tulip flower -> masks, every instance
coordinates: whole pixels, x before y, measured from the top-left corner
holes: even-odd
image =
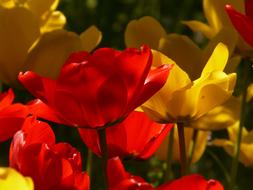
[[[199,130],[195,139],[193,138],[194,134],[194,129],[190,128],[185,128],[184,133],[185,137],[186,155],[189,161],[191,157],[191,162],[194,163],[198,161],[201,157],[203,154],[205,150],[208,138],[210,132],[206,131],[203,131]],[[178,148],[179,146],[179,139],[177,130],[174,130],[173,138],[172,159],[173,161],[180,162],[180,153]],[[169,136],[166,137],[166,138],[158,149],[155,154],[160,160],[167,160],[168,152]],[[194,143],[196,143],[193,152],[191,152],[192,150],[192,146],[190,146]]]
[[[83,50],[90,51],[101,41],[101,33],[94,25],[85,31],[79,36],[76,34],[62,29],[65,23],[65,16],[60,12],[55,10],[60,0],[7,0],[5,1],[1,1],[0,6],[0,81],[6,83],[17,84],[17,76],[20,71],[32,70],[49,77],[54,78],[58,75],[61,67],[71,52]]]
[[[236,44],[238,48],[241,52],[248,51],[251,49],[238,35],[234,29],[234,28],[224,8],[226,4],[230,4],[237,8],[240,12],[244,13],[244,0],[203,0],[203,6],[204,14],[206,18],[207,22],[207,24],[202,22],[193,20],[194,21],[188,21],[184,22],[191,30],[202,33],[203,35],[209,39],[211,39],[219,33],[224,32],[224,35],[227,35],[226,39],[230,39],[229,41]],[[229,44],[225,43],[225,44],[229,46]]]
[[[222,190],[224,189],[220,182],[215,180],[205,180],[201,175],[195,174],[194,174],[187,176],[182,177],[182,178],[171,181],[168,182],[156,188],[152,187],[152,185],[145,181],[145,180],[138,176],[131,175],[130,173],[126,172],[123,165],[118,157],[114,157],[108,161],[107,170],[107,176],[109,183],[109,190],[138,190],[136,189],[145,190],[186,190],[184,189],[191,190]]]
[[[13,168],[8,168],[0,167],[0,189],[3,190],[34,190],[34,187],[32,179],[29,177],[25,177],[23,176]]]
[[[167,33],[158,21],[151,17],[147,16],[139,19],[131,21],[127,26],[125,33],[125,42],[128,47],[138,47],[142,44],[148,44],[152,49],[157,50],[164,54],[176,62],[178,66],[185,70],[191,79],[194,80],[198,78],[206,63],[206,62],[211,55],[214,48],[221,42],[227,46],[231,55],[234,50],[235,46],[235,41],[231,39],[233,35],[226,31],[219,32],[214,38],[212,38],[208,44],[204,49],[200,49],[190,38],[186,36],[173,33]],[[229,63],[225,66],[225,71],[229,73],[235,70],[241,58],[237,56],[234,56],[229,59]],[[182,56],[182,52],[184,52],[184,56]]]
[[[162,89],[141,106],[141,107],[152,119],[161,123],[182,122],[187,124],[188,123],[199,118],[215,107],[223,103],[228,100],[232,93],[235,85],[236,77],[236,73],[226,74],[222,71],[226,65],[228,57],[228,51],[225,45],[221,44],[218,44],[204,68],[200,76],[197,80],[191,81],[191,80],[185,71],[175,64],[168,79],[171,82],[165,84]],[[156,65],[167,63],[172,62],[169,58],[158,52],[154,52],[153,54],[156,61]]]
[[[34,182],[35,190],[59,190],[63,189],[70,190],[74,189],[77,190],[89,190],[89,176],[84,172],[82,172],[82,165],[80,153],[70,145],[66,143],[59,143],[55,144],[55,137],[52,130],[48,124],[37,120],[30,116],[25,122],[21,130],[16,133],[14,137],[11,145],[9,158],[11,168],[13,167],[25,176],[30,176]]]
[[[3,92],[5,93],[0,94],[0,142],[4,141],[10,138],[21,128],[26,117],[29,113],[28,108],[25,106],[19,103],[13,103],[14,98],[14,94],[12,90],[10,89],[9,88],[8,92]]]
[[[121,123],[112,127],[106,128],[107,147],[108,151],[109,157],[113,157],[118,156],[122,158],[127,157],[136,157],[141,159],[145,159],[151,156],[156,150],[160,145],[173,126],[173,124],[164,125],[156,123],[148,118],[143,112],[134,111]],[[87,146],[90,149],[97,155],[101,156],[101,152],[99,144],[99,135],[97,130],[89,129],[79,129],[79,132],[83,141]]]
[[[226,7],[225,7],[229,17],[236,30],[239,32],[242,37],[249,45],[253,47],[253,36],[252,38],[253,30],[253,1],[251,0],[245,0],[245,15],[239,8],[237,12],[233,7],[233,5],[226,5]]]
[[[140,51],[134,48],[127,49],[121,52],[110,48],[103,48],[96,50],[92,55],[85,52],[81,52],[71,55],[62,68],[59,77],[55,80],[41,76],[31,71],[19,74],[19,81],[36,97],[41,100],[33,102],[32,112],[42,118],[59,123],[77,127],[98,128],[113,125],[126,117],[132,111],[143,103],[158,91],[165,83],[172,65],[167,64],[150,71],[152,60],[151,50],[147,46],[143,46]]]
[[[239,161],[245,165],[246,166],[253,166],[253,130],[249,131],[245,128],[243,128],[242,131],[241,141],[240,148]],[[239,121],[227,129],[229,137],[229,139],[216,139],[213,141],[212,142],[213,145],[223,147],[226,152],[231,156],[233,156],[234,152],[234,148],[236,143],[237,135],[239,128]]]

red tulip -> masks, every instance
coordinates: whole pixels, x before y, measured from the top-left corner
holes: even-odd
[[[37,120],[29,116],[26,120],[21,130],[14,135],[10,150],[10,166],[16,169],[24,175],[32,178],[35,185],[35,190],[89,190],[89,176],[84,172],[82,172],[82,165],[80,153],[70,145],[66,143],[61,143],[55,144],[55,137],[52,130],[48,124]]]
[[[143,112],[138,112],[134,111],[121,123],[112,127],[106,128],[106,134],[107,146],[109,157],[113,157],[117,156],[122,157],[135,157],[145,159],[151,156],[155,152],[169,132],[173,125],[174,124],[160,124],[156,123],[148,118]],[[101,156],[101,152],[99,144],[99,136],[97,130],[89,129],[79,129],[79,132],[84,143],[97,155]]]
[[[225,189],[223,187],[218,181],[214,180],[205,180],[202,176],[197,174],[193,174],[188,176],[185,176],[179,179],[174,180],[166,183],[156,188],[153,187],[139,176],[134,176],[127,172],[125,170],[123,165],[118,157],[113,157],[115,158],[110,159],[107,164],[107,175],[109,186],[109,190],[221,190]]]
[[[243,14],[237,11],[230,5],[226,5],[225,8],[229,16],[231,21],[233,24],[235,28],[246,42],[253,47],[253,0],[245,0],[245,14]]]
[[[3,92],[5,93],[0,94],[0,142],[8,139],[12,137],[22,126],[25,119],[29,112],[28,111],[27,107],[19,103],[12,104],[14,99],[14,95],[13,91],[9,88],[8,92]]]
[[[76,53],[71,55],[61,70],[59,77],[55,80],[40,76],[30,71],[20,74],[19,79],[28,90],[35,96],[41,100],[33,101],[32,112],[40,117],[56,122],[68,125],[81,127],[96,128],[103,127],[111,125],[127,116],[132,111],[147,100],[165,84],[167,77],[172,66],[170,65],[165,65],[150,71],[152,59],[152,54],[150,50],[147,46],[143,46],[140,51],[134,48],[127,49],[121,52],[110,48],[103,48],[96,50],[92,55],[85,52]]]

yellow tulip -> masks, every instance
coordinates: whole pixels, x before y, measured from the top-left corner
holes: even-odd
[[[244,128],[243,127],[242,134],[240,149],[239,161],[245,165],[246,166],[253,166],[253,130],[249,131],[248,131]],[[232,126],[228,128],[227,129],[229,135],[229,139],[215,139],[212,143],[213,145],[223,147],[226,152],[231,156],[233,155],[235,145],[238,131],[239,127],[239,121]]]
[[[163,27],[162,27],[158,21],[151,17],[147,16],[139,19],[131,21],[127,26],[125,33],[125,42],[128,47],[138,47],[143,44],[148,44],[151,48],[159,51],[163,53],[176,62],[183,70],[187,71],[187,73],[192,81],[198,78],[207,61],[216,45],[221,42],[227,45],[229,50],[230,54],[233,52],[236,42],[230,39],[234,37],[235,33],[229,31],[225,29],[219,32],[208,44],[203,50],[198,47],[191,39],[186,36],[177,34],[167,34]],[[226,72],[230,72],[234,71],[240,61],[240,57],[236,56],[231,58],[225,69]],[[183,51],[184,56],[181,55]]]
[[[245,12],[244,9],[244,0],[203,0],[203,9],[207,22],[207,24],[198,21],[192,20],[193,21],[188,21],[182,22],[185,24],[192,30],[196,32],[201,32],[206,38],[211,39],[217,35],[220,31],[225,30],[230,33],[234,33],[234,35],[230,35],[230,41],[236,42],[238,48],[243,52],[243,51],[247,52],[247,51],[251,50],[251,47],[244,42],[242,38],[238,35],[233,26],[224,8],[226,4],[230,4],[234,7],[239,11],[243,13]],[[229,47],[229,44],[225,44],[228,45]]]
[[[174,66],[166,83],[161,90],[157,93],[141,106],[145,113],[154,120],[161,123],[182,122],[187,124],[188,123],[199,118],[217,106],[218,106],[228,100],[232,93],[236,82],[236,73],[228,74],[228,75],[223,72],[228,59],[228,50],[226,46],[220,43],[214,50],[206,64],[199,78],[193,81],[190,78],[187,73],[174,63]],[[156,66],[163,64],[173,63],[173,61],[158,51],[153,51],[153,65]],[[197,66],[192,65],[192,69]]]
[[[53,78],[57,76],[60,68],[71,52],[83,50],[91,51],[101,41],[101,33],[94,25],[85,31],[79,36],[77,34],[61,29],[64,25],[66,20],[64,16],[61,12],[55,10],[60,0],[1,0],[0,3],[0,81],[6,83],[16,83],[17,75],[20,71],[24,71],[28,69]]]
[[[205,131],[198,131],[195,143],[196,143],[195,148],[192,155],[192,159],[191,162],[194,163],[198,161],[201,157],[203,154],[206,147],[209,132]],[[192,144],[194,140],[193,137],[193,133],[194,129],[190,128],[185,128],[184,132],[185,138],[186,151],[188,159],[190,158],[191,152],[191,144]],[[172,160],[178,162],[180,161],[179,143],[177,129],[176,125],[175,127],[173,137],[173,146],[172,150],[173,150],[172,156],[173,156]],[[163,141],[158,150],[157,150],[155,155],[161,160],[167,160],[168,152],[167,154],[169,141],[169,137],[168,135],[164,141]]]
[[[12,168],[6,168],[0,167],[0,189],[3,190],[33,190],[34,188],[33,182],[31,178],[22,176],[21,174],[14,169]]]

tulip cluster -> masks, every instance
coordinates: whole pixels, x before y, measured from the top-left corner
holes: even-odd
[[[102,188],[114,190],[224,190],[224,186],[217,179],[206,180],[198,167],[198,163],[206,149],[223,147],[226,153],[232,157],[231,175],[227,174],[225,168],[217,156],[213,156],[224,172],[227,181],[220,179],[230,190],[235,189],[239,161],[246,167],[253,166],[253,128],[247,127],[246,122],[247,106],[252,102],[253,86],[250,82],[249,72],[253,55],[253,0],[242,1],[224,0],[203,0],[203,6],[207,24],[197,21],[183,21],[184,26],[188,27],[194,32],[199,32],[207,42],[202,48],[187,36],[175,33],[167,33],[164,27],[154,17],[146,16],[129,22],[125,30],[125,39],[126,49],[120,50],[108,47],[96,48],[102,38],[102,34],[96,26],[92,26],[79,35],[63,28],[66,22],[64,14],[56,9],[60,0],[1,0],[0,5],[0,100],[0,142],[9,141],[9,166],[0,165],[0,190],[90,190],[98,176],[94,175],[94,155],[102,162],[97,166],[104,180]],[[130,172],[126,162],[136,160],[141,167],[142,161],[149,160],[149,167],[152,159],[161,164],[157,172],[163,173],[158,181],[147,180],[139,174],[135,175],[136,169]],[[64,127],[77,132],[75,149],[70,142],[56,142]],[[237,76],[236,71],[238,67],[242,75]],[[236,89],[236,83],[241,84],[241,88]],[[145,168],[147,174],[151,169]],[[215,135],[221,131],[221,135]]]

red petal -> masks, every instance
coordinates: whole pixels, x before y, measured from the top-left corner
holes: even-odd
[[[245,9],[246,15],[253,19],[253,0],[247,0],[243,1],[245,2]]]
[[[146,101],[151,97],[158,91],[161,89],[166,82],[170,71],[173,67],[173,65],[172,65],[166,64],[168,65],[163,65],[155,69],[150,71],[148,76],[145,82],[145,84],[142,90],[138,99],[135,103],[135,107],[137,107],[144,103]]]
[[[55,88],[55,81],[45,77],[42,77],[30,71],[28,71],[24,73],[20,73],[18,77],[19,80],[25,87],[27,89],[36,97],[40,99],[44,102],[52,102]]]
[[[97,95],[97,104],[100,115],[102,116],[104,120],[104,124],[106,124],[109,122],[113,122],[120,118],[121,117],[123,117],[125,113],[124,112],[126,108],[127,100],[127,90],[126,85],[122,79],[121,76],[117,75],[113,75],[110,77],[101,85]],[[94,116],[94,118],[89,118],[92,120],[96,119],[97,116]]]
[[[64,124],[66,125],[70,125],[73,123],[70,123],[64,119],[64,118],[60,116],[60,114],[53,110],[47,105],[40,100],[39,99],[35,99],[35,100],[29,102],[27,106],[29,108],[29,112],[34,115],[47,120],[52,121],[56,123]]]
[[[171,129],[174,125],[172,124],[165,124],[167,125],[163,125],[163,128],[160,133],[155,136],[147,143],[143,149],[143,150],[138,156],[138,158],[145,159],[146,159],[153,155],[159,147],[170,131]]]
[[[240,34],[245,41],[250,45],[253,46],[253,19],[236,11],[231,5],[226,5],[225,7],[227,12],[229,16],[231,21],[236,29]]]
[[[3,109],[3,108],[8,106],[11,105],[14,99],[14,94],[12,89],[9,89],[8,92],[4,92],[0,94],[0,110]]]
[[[210,181],[205,180],[204,177],[201,176],[197,174],[191,174],[193,175],[185,176],[181,178],[165,184],[157,188],[157,190],[185,190],[187,187],[187,190],[223,190],[223,188],[221,184],[217,181],[213,180],[208,180]]]

